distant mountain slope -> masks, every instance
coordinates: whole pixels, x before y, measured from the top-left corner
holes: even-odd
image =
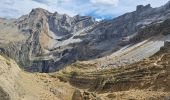
[[[78,60],[83,60],[83,61],[100,58],[105,56],[110,55],[121,48],[130,44],[135,44],[143,41],[157,34],[169,34],[169,25],[167,22],[170,16],[170,2],[169,2],[163,6],[157,8],[153,8],[149,5],[144,6],[142,5],[137,6],[136,11],[128,13],[118,17],[111,20],[104,20],[100,22],[96,22],[92,17],[86,16],[78,16],[71,17],[65,14],[61,15],[56,12],[55,13],[51,13],[46,10],[39,8],[34,9],[27,15],[22,16],[18,19],[10,20],[1,19],[2,21],[1,27],[3,31],[0,32],[0,36],[5,38],[0,40],[0,46],[2,50],[7,55],[12,58],[26,70],[33,72],[53,72],[58,70]],[[155,49],[159,50],[159,47]],[[7,34],[8,38],[5,36]]]
[[[160,50],[160,49],[164,44],[164,42],[170,40],[170,35],[165,36],[163,35],[157,35],[152,37],[151,37],[148,39],[147,39],[144,41],[134,44],[132,43],[128,45],[123,47],[119,50],[115,52],[110,55],[105,56],[101,58],[96,59],[88,61],[84,61],[87,63],[96,64],[99,68],[103,69],[108,68],[118,67],[119,66],[131,64],[137,62],[141,60],[146,59],[153,55]]]

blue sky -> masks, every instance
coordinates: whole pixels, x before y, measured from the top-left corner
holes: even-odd
[[[56,11],[62,14],[65,13],[71,16],[77,15],[78,14],[83,15],[87,15],[95,17],[93,18],[104,19],[113,18],[125,13],[128,12],[134,11],[136,8],[136,6],[142,4],[142,5],[151,4],[152,7],[158,7],[168,2],[170,0],[0,0],[0,17],[7,18],[17,18],[21,16],[21,15],[28,14],[31,10],[31,9],[40,7],[48,10],[52,12],[54,12]]]

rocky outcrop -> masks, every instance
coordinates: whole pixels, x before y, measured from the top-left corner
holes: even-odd
[[[86,91],[82,92],[79,90],[75,90],[75,91],[72,97],[72,100],[105,100],[103,99],[102,98],[97,96],[95,93],[91,93]]]
[[[72,100],[83,100],[82,95],[80,91],[81,90],[75,90],[74,94],[73,92]]]
[[[9,94],[7,93],[0,87],[0,100],[10,100]]]
[[[164,21],[163,21],[160,23],[151,24],[143,28],[139,29],[137,34],[132,38],[130,40],[131,43],[139,42],[146,39],[156,35],[161,35],[159,34],[164,35],[165,35],[165,36],[169,34],[170,34],[169,30],[170,32],[170,23],[169,25],[170,19],[168,18]]]
[[[152,8],[150,4],[149,4],[145,6],[141,5],[139,5],[136,7],[136,11],[140,13],[141,12]]]

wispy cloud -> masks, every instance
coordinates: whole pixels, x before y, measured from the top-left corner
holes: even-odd
[[[20,11],[15,9],[12,9],[8,8],[10,9],[7,8],[5,9],[0,9],[1,14],[0,15],[6,18],[13,18],[15,16],[21,15],[23,13],[21,12]]]
[[[91,3],[96,4],[104,4],[108,5],[117,6],[119,1],[120,0],[90,0]]]
[[[50,2],[47,0],[31,0],[33,1],[44,4],[48,4]]]
[[[15,2],[12,0],[5,0],[4,3],[6,5],[13,5]]]
[[[54,12],[56,11],[60,13],[65,13],[69,15],[73,16],[77,14],[84,15],[89,15],[99,19],[106,18],[110,18],[118,16],[126,12],[128,12],[132,11],[136,9],[136,5],[142,4],[146,5],[146,4],[150,3],[152,6],[157,7],[164,4],[170,0],[1,0],[0,5],[0,17],[6,17],[15,18],[19,17],[24,14],[28,14],[33,8],[38,8],[38,7],[46,9],[52,12]]]

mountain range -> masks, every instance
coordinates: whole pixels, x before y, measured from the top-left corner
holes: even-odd
[[[170,100],[170,87],[168,82],[170,82],[169,65],[169,51],[170,45],[169,41],[170,37],[170,1],[164,5],[153,9],[150,4],[144,6],[142,5],[138,5],[135,11],[124,14],[116,18],[108,20],[97,21],[93,18],[89,16],[82,16],[78,15],[71,17],[66,14],[60,14],[57,12],[52,13],[42,8],[34,8],[29,14],[24,15],[17,19],[10,19],[0,18],[0,64],[2,65],[0,68],[0,86],[0,100],[56,100],[126,100]]]

